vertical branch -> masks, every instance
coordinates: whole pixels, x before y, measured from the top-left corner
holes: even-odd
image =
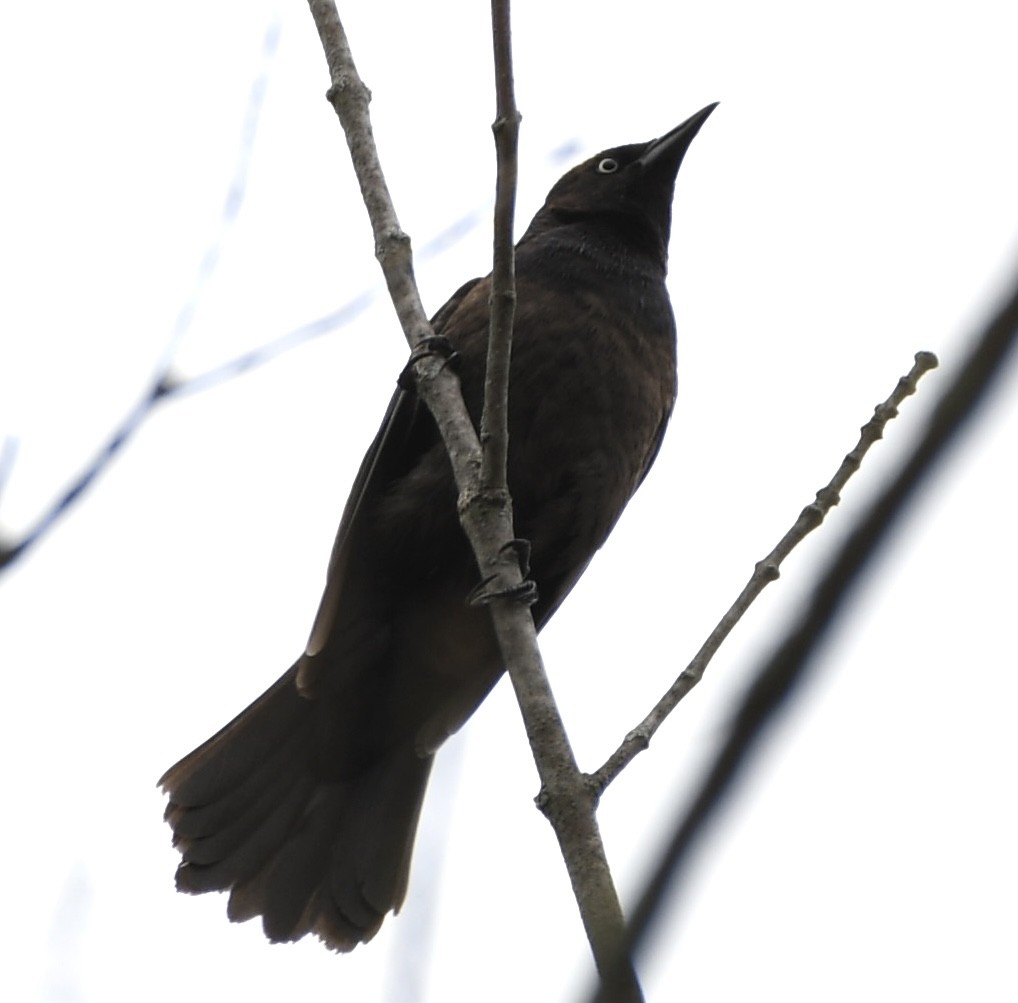
[[[513,105],[507,1],[494,0],[495,47],[499,65],[499,118],[495,125],[500,165],[509,164],[509,174],[500,178],[497,246],[504,248],[496,264],[499,293],[492,295],[493,336],[485,395],[487,443],[502,443],[486,450],[489,480],[481,481],[481,447],[462,400],[458,377],[432,353],[411,353],[418,394],[433,414],[450,459],[459,494],[457,511],[486,583],[497,583],[486,594],[499,647],[513,683],[542,785],[539,802],[558,839],[597,969],[606,977],[613,962],[614,1003],[639,1003],[643,997],[628,957],[619,962],[620,945],[624,944],[624,919],[595,818],[596,793],[578,769],[544,671],[530,609],[519,600],[529,596],[513,546],[512,520],[505,475],[508,363],[515,295],[513,288],[512,221],[515,181],[515,148],[519,117]],[[400,229],[378,161],[368,117],[369,92],[358,76],[334,0],[308,0],[327,57],[332,83],[328,95],[341,121],[375,236],[376,253],[406,337],[413,347],[431,334],[414,281],[409,239]]]
[[[512,333],[516,302],[513,229],[517,181],[517,153],[520,116],[515,103],[511,41],[510,0],[492,0],[492,19],[497,111],[492,127],[496,146],[497,166],[492,285],[484,405],[481,422],[480,439],[483,452],[481,479],[483,488],[496,491],[507,491],[506,471],[508,447],[508,395]]]
[[[596,965],[617,1003],[640,1003],[643,998],[636,974],[624,952],[624,918],[596,821],[596,794],[579,770],[543,666],[531,615],[512,600],[511,589],[492,603],[491,612],[505,662],[517,698],[542,785],[538,802],[556,834]],[[512,505],[507,483],[509,370],[516,299],[513,227],[517,181],[517,155],[520,115],[515,103],[511,40],[510,0],[491,0],[497,112],[493,127],[497,159],[494,249],[484,403],[480,431],[482,454],[480,493],[512,534]],[[500,568],[502,580],[512,582],[515,568]],[[502,559],[516,559],[502,548]]]

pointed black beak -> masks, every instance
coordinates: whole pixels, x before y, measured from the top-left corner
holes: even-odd
[[[686,151],[703,124],[717,106],[719,102],[714,102],[699,111],[665,135],[650,142],[637,162],[646,168],[659,165],[662,169],[670,168],[673,174],[677,172]]]

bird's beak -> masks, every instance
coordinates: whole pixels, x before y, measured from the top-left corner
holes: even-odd
[[[667,165],[676,173],[689,146],[703,124],[717,106],[718,102],[714,102],[699,111],[666,134],[650,142],[637,162],[645,168],[659,165],[663,168]]]

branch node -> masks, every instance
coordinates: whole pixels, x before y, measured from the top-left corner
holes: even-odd
[[[510,506],[510,497],[507,490],[492,488],[477,487],[462,492],[459,497],[457,505],[458,511],[461,516],[467,511],[471,509],[488,514],[505,510]]]
[[[877,405],[874,410],[874,416],[870,424],[877,422],[881,427],[898,415],[898,408],[891,403],[886,401]],[[906,377],[899,380],[899,386],[910,386],[909,393],[914,393],[916,386],[916,380]]]
[[[368,105],[372,98],[371,90],[355,76],[342,72],[337,75],[332,84],[326,92],[326,100],[334,106],[348,97],[352,100],[359,100]]]
[[[824,511],[816,500],[805,506],[801,512],[798,521],[805,529],[806,533],[810,532],[822,523],[824,515]]]
[[[841,497],[839,492],[833,485],[829,484],[817,491],[816,496],[816,504],[821,510],[821,517],[827,513],[831,508],[836,506],[840,503]]]
[[[491,125],[492,131],[497,138],[499,134],[509,130],[511,134],[518,129],[522,121],[522,115],[517,109],[514,113],[507,115],[501,115],[494,120]]]
[[[542,785],[538,793],[534,798],[534,803],[538,810],[547,818],[549,818],[549,811],[551,803],[551,796],[547,790],[546,786]]]
[[[375,244],[375,257],[384,268],[391,258],[395,261],[397,268],[404,260],[409,261],[411,257],[411,240],[408,234],[396,224],[378,231]]]

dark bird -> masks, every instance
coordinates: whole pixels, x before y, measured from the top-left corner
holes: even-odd
[[[451,467],[431,415],[410,386],[398,389],[357,474],[334,544],[323,597],[306,651],[276,683],[223,729],[167,771],[159,782],[170,797],[166,815],[182,860],[175,875],[178,890],[195,893],[229,889],[228,918],[240,922],[260,914],[270,941],[294,941],[313,931],[330,947],[345,952],[375,935],[388,911],[398,911],[406,894],[413,842],[433,756],[444,740],[464,724],[504,672],[487,609],[467,602],[479,571],[458,521]],[[687,148],[716,105],[708,106],[658,140],[604,150],[558,180],[516,248],[517,305],[510,375],[508,476],[518,536],[530,541],[532,576],[540,596],[532,608],[538,630],[546,624],[603,543],[655,458],[676,397],[675,326],[665,282],[674,182]],[[490,276],[464,284],[433,318],[434,331],[457,351],[463,396],[476,426],[481,412],[489,310]]]

